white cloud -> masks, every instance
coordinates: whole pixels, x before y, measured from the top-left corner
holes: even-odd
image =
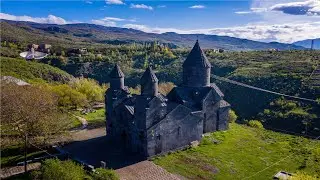
[[[86,0],[85,3],[89,4],[93,4],[93,2],[88,0]]]
[[[130,8],[143,9],[153,10],[153,7],[145,5],[146,4],[132,4],[131,3]]]
[[[265,8],[250,8],[250,11],[237,11],[234,13],[239,14],[247,14],[260,13],[267,12],[267,9]]]
[[[286,43],[291,43],[297,41],[306,39],[319,38],[320,36],[320,21],[318,22],[313,22],[297,24],[293,23],[289,24],[284,24],[262,25],[258,24],[224,28],[195,29],[193,30],[184,30],[172,28],[158,28],[160,27],[153,28],[145,25],[133,24],[126,24],[122,27],[126,28],[130,28],[140,30],[146,32],[152,33],[156,33],[175,32],[181,34],[202,34],[215,35],[228,36],[247,39],[253,40],[270,42],[271,41],[276,41]]]
[[[105,17],[101,20],[108,21],[125,21],[125,19],[113,17]]]
[[[308,0],[306,1],[296,2],[282,3],[276,4],[270,7],[270,10],[276,11],[280,11],[287,14],[296,15],[320,15],[320,1],[318,0]]]
[[[22,16],[18,16],[2,13],[0,13],[0,19],[12,20],[15,21],[26,21],[38,23],[49,24],[67,24],[67,21],[60,17],[59,17],[52,15],[48,15],[48,17],[38,17]]]
[[[206,7],[202,5],[193,5],[195,6],[191,6],[188,8],[197,9],[202,9]]]
[[[291,43],[297,41],[306,39],[319,38],[320,36],[320,21],[318,22],[311,22],[298,24],[294,23],[281,24],[265,25],[259,25],[261,24],[254,25],[250,25],[242,26],[227,28],[218,28],[210,30],[209,33],[210,34],[224,35],[229,36],[261,41],[275,41],[287,43]]]
[[[121,5],[126,4],[122,1],[124,0],[105,0],[106,4],[110,4]]]
[[[90,21],[94,24],[106,26],[117,26],[117,23],[115,22],[133,22],[137,21],[134,19],[126,19],[114,17],[106,17],[99,19],[94,19]]]
[[[253,12],[251,11],[236,11],[235,14],[251,14]]]
[[[313,1],[307,0],[271,0],[265,1],[257,0],[253,0],[251,6],[251,8],[263,8],[267,10],[265,12],[257,14],[257,18],[260,18],[261,23],[268,24],[272,24],[293,23],[316,22],[320,21],[320,16],[315,14],[313,14],[310,12],[316,13],[314,12],[318,10],[319,5],[315,6],[312,8],[308,10],[303,11],[303,9],[300,9],[303,13],[299,15],[297,15],[297,10],[300,7],[294,7],[294,8],[290,10],[284,7],[289,5],[292,6],[297,6],[297,4],[301,4],[302,3],[304,7],[308,3],[312,2],[311,4],[315,3],[317,1],[315,0],[311,0]],[[280,5],[282,10],[280,12]]]
[[[112,21],[97,20],[92,20],[90,21],[94,24],[105,26],[116,26],[116,22]]]

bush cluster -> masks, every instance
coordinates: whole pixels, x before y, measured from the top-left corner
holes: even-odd
[[[249,120],[247,124],[248,126],[256,128],[263,129],[264,128],[262,124],[259,120]]]
[[[119,178],[118,176],[113,170],[109,169],[97,168],[94,173],[93,171],[92,173],[86,172],[82,166],[70,160],[65,161],[61,161],[57,159],[49,159],[44,161],[42,165],[40,170],[32,172],[31,177],[32,175],[32,179],[37,180],[118,180]]]

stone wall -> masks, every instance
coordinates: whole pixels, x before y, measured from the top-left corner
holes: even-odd
[[[183,74],[183,86],[192,87],[199,87],[210,86],[210,74],[211,70],[210,68],[202,67],[204,68],[196,67],[184,67]]]
[[[189,145],[193,141],[200,140],[202,135],[203,127],[203,120],[201,117],[193,115],[190,109],[182,105],[178,105],[175,109],[168,114],[165,119],[162,120],[157,124],[147,131],[147,156],[153,156],[157,154],[163,153],[177,149]]]

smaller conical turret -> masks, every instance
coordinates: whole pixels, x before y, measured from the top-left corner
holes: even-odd
[[[156,96],[158,93],[158,80],[154,72],[150,66],[149,66],[144,73],[140,81],[141,87],[141,95],[152,96]]]
[[[111,89],[124,89],[124,74],[121,70],[119,65],[117,64],[116,64],[109,75],[110,79],[110,83]]]

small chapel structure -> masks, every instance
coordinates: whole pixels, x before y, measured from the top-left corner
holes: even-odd
[[[183,64],[183,81],[181,85],[172,89],[172,91],[166,96],[158,92],[158,79],[151,67],[148,67],[140,79],[141,91],[140,95],[131,95],[124,83],[124,74],[116,64],[110,74],[110,87],[106,93],[106,107],[107,137],[118,143],[123,144],[125,148],[131,152],[139,153],[143,156],[148,157],[174,150],[183,148],[187,146],[192,142],[201,140],[202,134],[217,131],[228,129],[228,121],[230,104],[223,100],[224,95],[216,85],[210,82],[211,65],[201,48],[197,39],[197,41]]]

